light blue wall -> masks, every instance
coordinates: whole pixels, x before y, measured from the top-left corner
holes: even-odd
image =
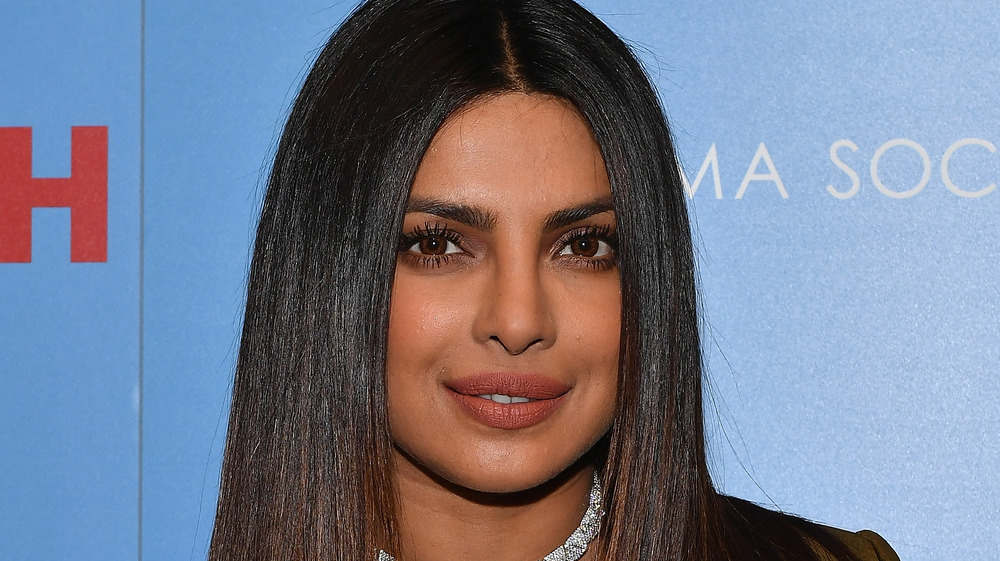
[[[41,3],[3,2],[0,11],[0,127],[33,127],[33,176],[67,178],[70,174],[70,128],[79,124],[109,127],[108,196],[109,203],[108,258],[107,263],[69,263],[69,210],[52,208],[34,210],[33,263],[0,263],[0,560],[135,559],[137,549],[138,477],[139,219],[140,5],[122,2],[97,9],[94,3],[64,0]],[[0,177],[0,196],[7,188]]]
[[[841,527],[877,529],[906,560],[995,559],[999,527],[1000,417],[994,405],[1000,395],[996,372],[1000,331],[1000,191],[969,199],[952,193],[941,178],[942,155],[958,140],[975,137],[1000,146],[1000,105],[996,3],[983,2],[850,3],[701,3],[690,9],[629,3],[598,9],[621,34],[640,40],[670,113],[685,170],[692,182],[712,144],[716,145],[723,198],[716,200],[710,170],[692,200],[698,235],[712,395],[719,411],[712,442],[718,480],[725,490]],[[895,139],[907,139],[926,150],[931,176],[922,191],[902,200],[888,196],[874,186],[870,165],[879,147]],[[1000,155],[976,145],[957,149],[948,166],[953,185],[972,192],[1000,182]],[[919,184],[925,167],[916,150],[905,146],[888,148],[878,160],[878,177],[889,190],[904,191]],[[789,197],[782,199],[774,181],[751,181],[742,199],[735,198],[759,144],[764,143]],[[838,157],[859,176],[858,194],[842,200],[827,191],[849,192],[852,179],[831,161],[830,146],[844,138],[855,143],[857,152],[841,147]]]
[[[711,452],[718,483],[725,490],[836,526],[877,529],[906,560],[992,560],[1000,527],[1000,414],[996,413],[1000,285],[1000,191],[969,199],[950,191],[940,173],[945,152],[962,139],[982,139],[955,151],[948,168],[954,188],[972,192],[1000,182],[1000,156],[984,145],[1000,146],[1000,45],[995,32],[1000,10],[986,1],[888,3],[706,2],[678,5],[650,0],[593,1],[585,3],[631,42],[644,59],[668,108],[684,168],[692,183],[714,144],[720,178],[718,199],[710,166],[691,200],[699,251],[709,375]],[[69,263],[69,211],[34,210],[34,262],[0,267],[0,560],[137,559],[141,532],[143,560],[204,559],[211,526],[252,228],[261,193],[259,182],[285,112],[312,57],[354,2],[172,1],[122,2],[92,1],[0,5],[0,127],[33,126],[35,177],[69,176],[69,127],[98,124],[109,129],[109,262]],[[909,142],[882,150],[876,175],[888,191],[906,191],[922,181],[924,150],[930,171],[926,187],[906,199],[889,196],[875,186],[870,167],[878,149],[898,138]],[[737,199],[744,176],[769,174],[766,159],[748,171],[762,142],[785,192],[771,179],[751,180]],[[844,139],[854,144],[837,152],[842,168],[830,157],[831,146]],[[845,199],[853,180],[843,167],[857,173],[857,193]]]

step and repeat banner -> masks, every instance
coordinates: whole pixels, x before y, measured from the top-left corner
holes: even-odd
[[[999,7],[988,1],[679,3],[648,0],[590,1],[585,3],[633,45],[655,81],[673,126],[695,225],[708,378],[706,415],[712,468],[721,490],[831,525],[879,531],[906,560],[995,560],[1000,526],[1000,380],[1000,280],[1000,72]],[[0,560],[204,560],[211,529],[251,241],[265,172],[284,116],[312,58],[355,2],[57,1],[0,5],[0,435]]]

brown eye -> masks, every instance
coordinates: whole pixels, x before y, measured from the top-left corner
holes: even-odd
[[[586,236],[577,238],[570,243],[570,249],[573,254],[586,257],[594,257],[597,253],[599,248],[600,242],[596,237],[590,236]]]
[[[441,235],[424,235],[415,240],[411,240],[408,247],[404,246],[406,251],[420,255],[437,257],[452,254],[461,253],[461,249],[457,243]]]
[[[584,234],[570,239],[559,253],[561,255],[570,255],[590,259],[595,258],[597,259],[610,256],[614,253],[614,248],[607,240],[596,234]]]
[[[437,236],[429,236],[422,239],[416,244],[419,250],[419,253],[426,255],[444,255],[447,250],[448,242],[445,238]]]

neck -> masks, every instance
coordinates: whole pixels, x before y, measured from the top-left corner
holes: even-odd
[[[413,464],[409,459],[397,458],[398,512],[401,551],[395,557],[401,561],[464,561],[471,559],[486,561],[538,561],[562,544],[578,526],[587,508],[593,475],[593,465],[580,464],[534,489],[508,494],[483,493],[463,488],[441,479]],[[590,550],[583,560],[591,559],[592,554]]]

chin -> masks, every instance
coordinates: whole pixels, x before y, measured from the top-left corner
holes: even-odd
[[[505,471],[491,472],[464,477],[450,482],[454,484],[474,492],[493,494],[508,494],[521,493],[544,487],[549,483],[558,478],[560,472],[553,473],[547,472],[542,473],[504,470]]]
[[[529,452],[491,449],[481,450],[479,454],[455,454],[443,461],[436,461],[440,456],[430,458],[425,462],[421,462],[419,451],[408,452],[396,444],[396,450],[403,465],[397,466],[414,475],[419,474],[460,494],[476,494],[505,495],[522,493],[534,495],[551,491],[594,465],[591,445],[576,453],[554,456],[550,450]]]

